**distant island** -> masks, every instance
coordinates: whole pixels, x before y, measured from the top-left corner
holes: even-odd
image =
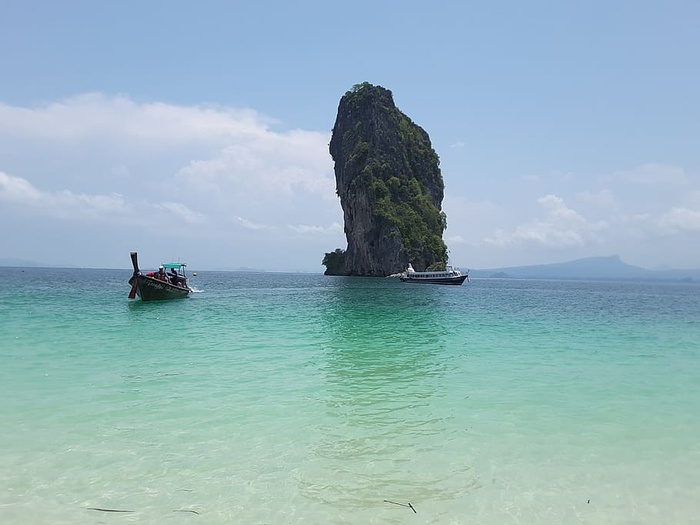
[[[589,257],[561,263],[485,269],[471,269],[469,273],[470,277],[478,278],[519,279],[539,279],[634,280],[682,281],[688,282],[700,281],[700,269],[682,270],[675,269],[661,270],[650,270],[624,263],[617,254],[609,257]]]

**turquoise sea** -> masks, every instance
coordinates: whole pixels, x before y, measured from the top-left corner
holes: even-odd
[[[198,291],[186,300],[152,303],[128,300],[130,270],[5,269],[0,304],[0,523],[25,525],[152,523],[197,524],[700,524],[700,285],[691,283],[476,280],[459,287],[402,284],[395,279],[326,277],[312,274],[201,272],[191,281]]]

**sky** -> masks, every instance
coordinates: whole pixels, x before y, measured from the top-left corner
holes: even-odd
[[[328,145],[341,96],[355,85],[366,81],[392,90],[396,106],[427,132],[441,161],[448,228],[444,235],[452,265],[480,269],[561,262],[587,257],[619,255],[624,262],[646,268],[700,268],[700,1],[439,1],[183,1],[121,2],[0,0],[0,258],[81,267],[130,268],[129,251],[138,251],[144,269],[168,261],[186,261],[191,269],[240,269],[323,272],[323,253],[347,246]]]

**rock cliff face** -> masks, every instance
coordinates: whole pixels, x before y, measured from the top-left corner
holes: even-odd
[[[344,214],[344,229],[348,245],[344,254],[326,254],[326,275],[384,276],[403,271],[410,261],[417,271],[434,264],[444,264],[447,260],[447,249],[442,239],[446,223],[445,215],[441,210],[444,188],[437,155],[432,148],[428,134],[396,108],[391,91],[379,86],[364,83],[356,86],[341,98],[330,144],[330,153],[335,162],[336,188]],[[327,264],[328,256],[334,256],[335,264]]]

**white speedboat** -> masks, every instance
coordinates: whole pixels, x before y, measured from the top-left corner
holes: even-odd
[[[399,278],[404,282],[413,283],[436,284],[460,285],[466,280],[468,280],[468,273],[462,274],[461,271],[448,265],[444,271],[431,271],[419,272],[415,271],[410,262],[407,269]]]

